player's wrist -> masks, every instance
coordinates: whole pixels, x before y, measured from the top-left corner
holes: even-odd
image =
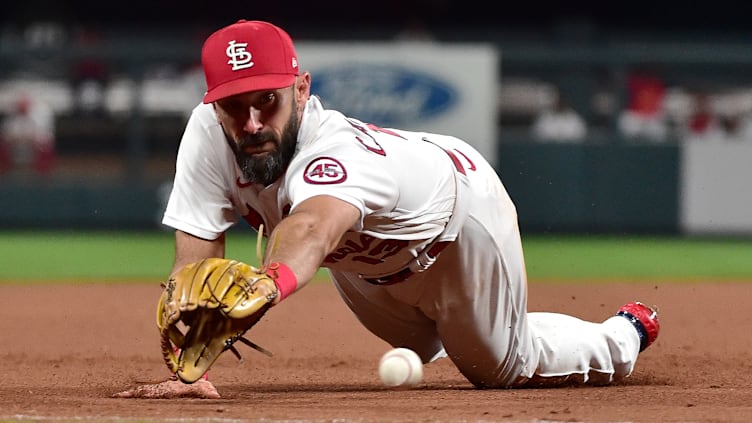
[[[277,303],[283,300],[297,290],[298,284],[297,278],[294,273],[286,264],[279,262],[272,262],[266,267],[266,271],[272,278],[278,290],[278,299],[274,301]]]

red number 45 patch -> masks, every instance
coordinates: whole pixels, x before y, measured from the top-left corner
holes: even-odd
[[[307,166],[304,173],[304,180],[311,184],[335,184],[344,182],[347,178],[347,173],[343,165],[336,159],[329,157],[319,157],[310,162]]]

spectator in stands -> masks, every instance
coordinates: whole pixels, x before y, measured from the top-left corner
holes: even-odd
[[[721,126],[724,132],[724,140],[733,143],[739,143],[752,142],[752,115],[743,112],[739,112],[728,116],[721,117]]]
[[[548,142],[559,142],[564,143],[584,141],[587,134],[587,124],[581,115],[573,108],[562,94],[559,94],[554,104],[550,107],[543,110],[535,119],[531,127],[531,135],[537,140]]]
[[[74,95],[74,105],[76,112],[84,114],[97,115],[105,113],[105,92],[110,76],[110,72],[105,61],[93,57],[83,57],[74,63],[71,76]],[[103,35],[93,27],[79,27],[75,33],[75,41],[78,47],[84,50],[97,48],[103,43]]]
[[[36,173],[45,174],[52,170],[55,156],[55,145],[54,116],[52,110],[40,99],[22,93],[17,99],[10,114],[4,119],[0,128],[0,171],[6,171],[15,167],[31,167]]]
[[[667,140],[669,133],[669,127],[663,105],[666,93],[666,88],[662,80],[653,74],[646,72],[635,72],[628,77],[628,107],[619,115],[618,126],[621,134],[629,140],[644,140],[654,142],[662,142]]]
[[[684,141],[720,142],[724,140],[726,134],[721,120],[714,109],[710,95],[704,92],[698,92],[693,95],[692,111],[683,129]]]

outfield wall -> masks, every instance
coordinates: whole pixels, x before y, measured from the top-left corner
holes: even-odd
[[[97,185],[83,184],[54,184],[53,182],[39,186],[0,184],[0,228],[5,229],[152,229],[161,227],[158,223],[163,205],[159,185],[137,184]]]
[[[499,143],[497,170],[517,206],[521,228],[527,233],[598,233],[635,234],[639,233],[744,236],[752,235],[752,167],[747,163],[752,156],[752,144],[712,144],[694,143],[655,145],[645,144],[546,144],[530,142]],[[74,183],[49,180],[36,184],[21,180],[0,180],[0,229],[161,229],[159,221],[169,187],[162,181],[133,180],[104,182],[94,177]]]
[[[576,232],[581,233],[638,233],[752,235],[752,197],[749,186],[752,170],[746,163],[752,155],[752,145],[706,144],[549,144],[530,142],[512,142],[499,144],[498,170],[518,209],[521,228],[528,233]],[[47,180],[44,184],[10,183],[0,180],[0,228],[101,228],[105,229],[160,228],[159,220],[166,192],[164,184],[130,180],[122,183],[106,183],[94,180],[62,184]]]
[[[517,205],[519,218],[522,229],[529,232],[665,233],[676,233],[678,228],[679,149],[677,145],[581,144],[549,144],[529,142],[501,145],[498,170],[507,189]]]

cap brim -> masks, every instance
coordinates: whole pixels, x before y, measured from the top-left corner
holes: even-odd
[[[221,99],[246,92],[264,90],[269,90],[282,88],[290,86],[294,83],[296,75],[290,74],[273,74],[271,75],[258,75],[241,78],[227,82],[216,87],[206,93],[203,102],[208,104]]]

